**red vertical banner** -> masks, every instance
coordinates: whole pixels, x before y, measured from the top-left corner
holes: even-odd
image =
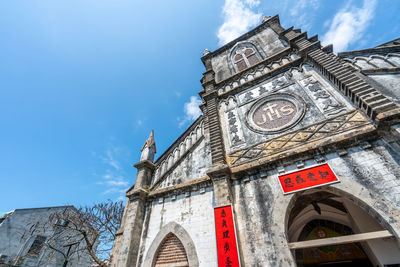
[[[215,220],[216,234],[217,249],[218,259],[218,267],[240,267],[238,252],[234,222],[232,208],[232,206],[228,206],[220,207],[214,209]]]

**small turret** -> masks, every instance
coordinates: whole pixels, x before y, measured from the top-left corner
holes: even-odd
[[[148,160],[149,161],[153,162],[155,153],[156,153],[156,148],[154,138],[154,130],[152,130],[148,138],[145,142],[141,150],[141,154],[140,161]]]

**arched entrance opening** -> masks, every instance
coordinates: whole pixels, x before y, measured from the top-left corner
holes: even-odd
[[[297,265],[306,267],[317,266],[395,266],[400,263],[400,249],[397,241],[389,231],[372,216],[349,199],[341,195],[320,189],[311,189],[296,194],[293,198],[291,208],[288,214],[287,229],[289,244]]]
[[[158,250],[155,258],[155,262],[153,266],[158,267],[188,267],[189,265],[187,255],[183,245],[179,239],[173,234],[169,233],[161,244]]]

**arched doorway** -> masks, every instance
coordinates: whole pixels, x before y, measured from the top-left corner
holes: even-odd
[[[400,249],[397,241],[390,232],[381,225],[378,221],[348,198],[334,193],[319,189],[311,189],[294,195],[292,206],[288,214],[287,230],[290,248],[296,261],[297,266],[309,267],[314,266],[383,266],[399,266],[400,260]]]
[[[166,266],[171,267],[188,267],[188,261],[186,252],[180,240],[173,234],[169,233],[165,238],[163,242],[161,243],[156,255],[154,267],[164,267]]]

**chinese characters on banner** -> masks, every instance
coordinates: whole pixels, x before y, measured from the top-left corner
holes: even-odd
[[[236,239],[232,210],[232,206],[225,206],[223,207],[219,207],[214,209],[215,220],[216,234],[217,245],[218,263],[218,267],[239,267],[239,260]]]
[[[321,165],[294,172],[280,176],[279,175],[279,180],[283,190],[285,194],[307,189],[310,188],[324,185],[339,182],[338,179],[330,168],[328,164],[323,164]]]

